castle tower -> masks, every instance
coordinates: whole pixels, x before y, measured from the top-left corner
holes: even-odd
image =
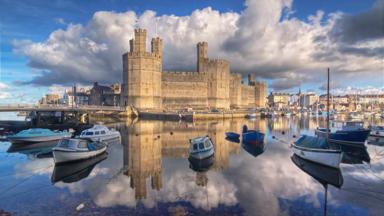
[[[204,62],[205,64],[208,58],[208,43],[206,42],[199,42],[197,45],[197,72],[203,72],[204,70]]]
[[[130,40],[130,47],[129,52],[123,55],[123,80],[122,89],[121,106],[127,106],[132,105],[138,109],[162,109],[161,88],[162,58],[162,40],[159,38],[152,39],[151,46],[151,53],[147,52],[146,47],[146,30],[142,29],[136,29],[134,33],[135,38]]]
[[[265,108],[266,104],[266,93],[267,95],[266,88],[266,82],[264,81],[259,81],[261,82],[256,81],[255,84],[255,105],[260,108]]]

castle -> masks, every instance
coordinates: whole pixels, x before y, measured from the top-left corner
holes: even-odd
[[[223,59],[212,59],[208,58],[208,42],[201,42],[197,44],[197,71],[193,72],[168,72],[162,70],[162,41],[159,37],[151,39],[151,52],[147,52],[146,47],[146,30],[142,29],[136,29],[134,33],[134,39],[129,40],[130,46],[130,51],[122,55],[123,63],[123,76],[121,100],[121,106],[127,106],[132,105],[138,109],[164,109],[180,109],[184,108],[205,109],[209,109],[214,108],[227,110],[237,108],[265,107],[266,101],[266,85],[265,81],[261,82],[256,81],[252,75],[248,74],[248,83],[243,85],[241,73],[230,73],[230,65],[228,61]]]

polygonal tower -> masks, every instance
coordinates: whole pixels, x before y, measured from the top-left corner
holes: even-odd
[[[145,109],[162,109],[161,86],[162,60],[162,40],[159,38],[152,39],[151,44],[151,53],[147,52],[146,47],[146,30],[142,29],[135,29],[134,38],[130,40],[130,48],[129,52],[123,55],[123,78],[121,104],[123,106],[127,106],[131,105],[140,110]]]

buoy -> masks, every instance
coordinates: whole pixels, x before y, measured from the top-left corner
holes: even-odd
[[[275,136],[272,136],[273,139],[275,139]]]
[[[160,135],[158,135],[157,138],[160,138]]]
[[[285,133],[285,131],[282,131],[283,136]]]
[[[173,135],[173,132],[171,130],[170,135]]]
[[[296,138],[296,135],[293,135],[293,138]]]

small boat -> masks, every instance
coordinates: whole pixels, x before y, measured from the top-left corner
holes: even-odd
[[[57,146],[52,149],[55,163],[60,163],[72,161],[76,161],[85,159],[90,158],[105,152],[107,148],[107,143],[98,141],[93,141],[89,139],[79,139],[61,139]]]
[[[214,155],[214,150],[213,145],[211,139],[207,136],[203,136],[201,137],[197,137],[193,139],[190,140],[189,156],[192,158],[197,159],[204,159],[210,157]]]
[[[384,137],[384,126],[373,126],[375,127],[370,127],[371,130],[370,135],[371,136],[380,137]]]
[[[231,139],[236,140],[240,138],[240,134],[233,132],[227,132],[225,133],[227,138]]]
[[[87,177],[91,172],[96,165],[102,161],[106,159],[108,154],[105,152],[101,154],[87,160],[78,161],[60,164],[56,164],[53,171],[51,178],[51,182],[54,183],[61,181],[65,183],[71,183],[76,182]]]
[[[242,137],[242,142],[245,143],[254,144],[263,143],[264,141],[264,134],[258,131],[254,130],[248,130],[247,124],[243,126]]]
[[[355,122],[351,121],[353,122],[342,122],[342,129],[334,132],[330,132],[329,135],[330,141],[333,142],[341,144],[362,145],[364,145],[370,133],[370,130],[363,127],[364,123],[362,122]],[[324,128],[320,128],[315,131],[315,133],[318,137],[322,137],[325,138],[328,131]]]
[[[19,132],[16,134],[7,136],[7,139],[11,141],[13,143],[28,143],[43,142],[50,141],[59,140],[63,138],[68,138],[72,136],[72,134],[66,131],[53,131],[48,129],[38,128],[30,128],[32,129],[23,130]]]
[[[364,117],[361,113],[357,112],[350,112],[348,115],[349,118],[351,119],[355,119],[360,120],[364,118]]]
[[[251,114],[248,114],[244,117],[251,119],[257,118],[257,114],[255,113],[249,113]]]
[[[80,134],[79,138],[86,138],[90,139],[94,141],[105,141],[109,140],[118,139],[120,138],[120,134],[119,132],[115,130],[111,130],[107,127],[103,125],[94,125],[93,127],[85,130]]]
[[[343,152],[340,148],[336,148],[336,146],[332,146],[328,143],[325,138],[303,135],[296,141],[292,144],[293,152],[298,156],[304,159],[308,160],[325,165],[331,167],[338,168],[343,156]]]

